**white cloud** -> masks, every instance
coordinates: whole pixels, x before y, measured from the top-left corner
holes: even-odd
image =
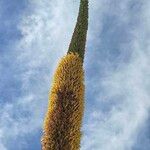
[[[19,97],[13,99],[12,103],[6,104],[2,104],[0,120],[1,140],[0,149],[4,150],[10,140],[16,138],[20,135],[26,135],[29,133],[33,133],[38,130],[42,128],[43,120],[47,105],[48,99],[48,93],[50,86],[50,82],[55,68],[58,62],[59,58],[65,54],[71,37],[76,20],[78,9],[78,2],[73,1],[73,2],[62,0],[61,2],[57,0],[51,0],[53,1],[46,0],[42,1],[38,0],[31,0],[29,6],[29,11],[24,13],[21,22],[17,25],[24,37],[13,46],[14,54],[16,59],[12,61],[16,67],[14,73],[15,79],[21,83],[21,92]]]
[[[106,76],[100,79],[101,74],[97,74],[94,85],[90,84],[88,80],[88,84],[91,90],[93,86],[100,89],[100,90],[96,97],[97,104],[101,109],[102,102],[105,101],[112,108],[104,113],[103,110],[98,109],[98,106],[95,106],[95,111],[87,116],[86,123],[83,128],[85,135],[82,142],[82,150],[112,150],[131,150],[136,140],[137,135],[142,126],[146,121],[148,117],[148,112],[150,108],[150,101],[149,103],[150,96],[149,92],[150,86],[150,78],[149,80],[150,72],[150,47],[149,43],[150,35],[149,37],[150,29],[149,31],[150,22],[148,18],[150,17],[149,8],[149,2],[143,0],[142,5],[142,9],[137,11],[141,13],[136,12],[139,20],[138,24],[135,24],[134,29],[132,28],[127,31],[131,33],[132,38],[129,44],[124,45],[123,49],[130,49],[132,53],[131,57],[128,63],[119,65],[118,69],[110,70],[109,64],[105,66]],[[131,2],[130,0],[122,1],[115,0],[110,2],[106,0],[103,6],[102,13],[108,14],[112,14],[116,13],[117,17],[120,21],[120,23],[129,23],[130,19],[136,19],[129,12],[129,5]],[[95,1],[94,7],[98,9],[99,5],[99,12],[101,9],[101,2]],[[90,28],[94,30],[94,24],[92,24]],[[95,59],[97,64],[102,61]],[[89,53],[89,59],[93,52]],[[117,8],[114,8],[115,2]],[[115,102],[115,106],[111,104]],[[96,43],[91,43],[94,45]]]

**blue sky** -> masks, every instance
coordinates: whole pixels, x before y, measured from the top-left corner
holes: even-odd
[[[150,150],[150,91],[150,35],[150,2],[147,0],[90,0],[90,10],[89,27],[85,63],[86,105],[82,131],[84,133],[81,144],[81,150]],[[0,84],[0,150],[41,150],[40,140],[44,115],[47,109],[48,95],[54,71],[60,58],[65,55],[67,50],[76,20],[78,11],[79,1],[59,0],[0,0]]]

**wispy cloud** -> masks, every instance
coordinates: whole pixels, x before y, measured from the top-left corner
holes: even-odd
[[[24,13],[24,15],[18,25],[22,38],[11,47],[13,50],[13,65],[9,66],[13,69],[13,77],[19,84],[20,89],[17,97],[12,97],[12,102],[2,102],[1,105],[0,128],[2,132],[0,137],[1,141],[1,149],[8,148],[11,141],[20,137],[21,136],[25,136],[28,134],[33,133],[42,128],[44,114],[46,110],[48,99],[48,93],[50,85],[50,80],[52,76],[58,60],[61,56],[65,54],[70,40],[74,25],[76,21],[77,14],[78,2],[69,2],[68,0],[67,6],[65,1],[36,1],[32,0],[29,5],[28,3],[29,8]],[[17,146],[22,150],[24,147],[21,148],[22,142],[20,141]],[[16,144],[15,147],[12,145],[11,149],[16,149]],[[12,87],[15,89],[18,87]]]
[[[100,23],[105,29],[101,29],[104,34],[98,34],[103,37],[98,39],[101,41],[105,34],[109,29],[109,36],[106,35],[106,39],[100,43],[95,49],[95,51],[100,51],[105,54],[105,58],[101,60],[94,59],[94,61],[96,60],[95,64],[100,64],[98,68],[103,70],[101,71],[95,71],[95,74],[93,78],[88,76],[88,70],[87,72],[88,88],[89,86],[88,92],[92,91],[94,99],[91,97],[88,98],[88,102],[95,101],[95,105],[92,106],[92,110],[87,116],[84,127],[85,136],[83,138],[83,143],[82,150],[100,150],[98,149],[106,150],[129,150],[133,149],[135,143],[138,145],[136,141],[138,133],[141,128],[146,122],[149,116],[150,102],[149,103],[150,96],[149,91],[150,85],[149,74],[150,76],[149,60],[150,56],[149,37],[149,27],[150,23],[148,19],[150,14],[148,11],[149,9],[149,2],[143,1],[129,1],[131,0],[121,1],[116,0],[111,2],[107,1],[103,3],[95,1],[93,7],[99,8],[99,12],[102,4],[103,4],[102,14],[105,14],[100,18],[103,22],[103,18],[109,16],[110,24],[106,24],[108,28],[105,28],[104,22]],[[123,26],[128,35],[124,34],[119,36],[118,35],[125,32],[119,31]],[[128,59],[124,59],[125,51],[129,52]],[[91,51],[87,57],[90,58],[93,52]],[[116,24],[112,24],[116,18],[117,18]],[[94,24],[92,24],[90,29],[94,29]],[[106,45],[109,40],[110,47]],[[119,47],[115,45],[118,41]],[[107,53],[103,52],[103,47]],[[125,37],[129,39],[121,39]],[[111,48],[110,51],[106,48]],[[100,90],[95,90],[95,87]],[[118,47],[119,51],[116,53]],[[113,35],[112,39],[109,38]],[[92,58],[96,57],[95,54]],[[116,41],[113,39],[119,39]],[[97,81],[94,84],[93,81]],[[96,14],[95,16],[99,18]],[[111,57],[114,55],[116,57]]]

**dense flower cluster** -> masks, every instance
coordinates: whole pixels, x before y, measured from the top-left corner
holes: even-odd
[[[83,70],[82,61],[78,54],[69,53],[64,57],[63,57],[59,64],[55,73],[53,81],[53,85],[50,94],[50,99],[48,109],[45,120],[44,125],[44,134],[42,140],[42,142],[43,150],[78,150],[80,146],[81,131],[80,130],[82,122],[82,119],[84,107],[84,75]]]

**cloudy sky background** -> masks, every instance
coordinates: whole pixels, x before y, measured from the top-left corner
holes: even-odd
[[[86,106],[83,125],[82,129],[84,133],[81,144],[81,150],[150,150],[150,54],[150,1],[146,0],[90,0],[90,11],[89,26],[86,55],[85,62]],[[0,81],[0,150],[41,150],[40,141],[42,130],[43,119],[47,108],[48,96],[48,92],[50,88],[52,77],[59,60],[66,53],[75,24],[79,5],[79,0],[13,0],[0,0]]]

